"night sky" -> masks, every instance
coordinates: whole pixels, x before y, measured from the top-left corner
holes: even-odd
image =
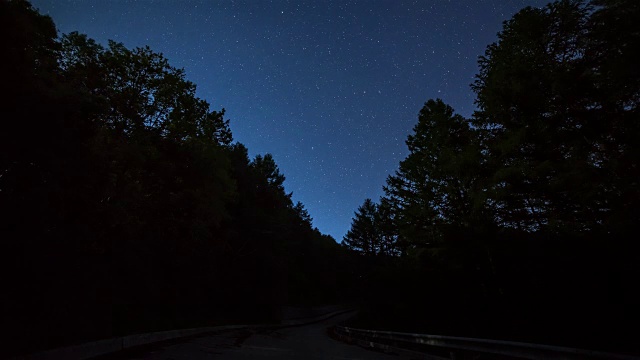
[[[157,52],[162,52],[173,66],[185,69],[187,78],[198,85],[198,96],[208,101],[215,110],[225,107],[235,139],[248,147],[251,155],[271,153],[287,179],[284,185],[295,201],[301,201],[314,219],[314,226],[340,240],[349,228],[353,213],[365,198],[379,199],[387,176],[393,172],[408,153],[404,142],[417,120],[417,112],[428,98],[441,98],[466,117],[474,110],[474,96],[469,87],[477,70],[477,58],[489,43],[494,42],[503,22],[524,6],[543,6],[547,0],[518,0],[328,1],[119,1],[84,1],[32,0],[33,6],[52,17],[61,32],[80,31],[104,44],[110,39],[123,43],[130,48],[147,45]]]

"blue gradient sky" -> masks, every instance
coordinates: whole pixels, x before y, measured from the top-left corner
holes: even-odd
[[[184,68],[188,79],[197,84],[199,96],[211,103],[213,109],[226,108],[235,139],[248,147],[251,155],[271,153],[287,178],[285,185],[295,201],[303,202],[318,228],[340,240],[349,228],[354,211],[366,198],[379,199],[387,176],[393,173],[407,153],[404,141],[417,121],[417,113],[428,98],[441,98],[466,117],[474,110],[474,96],[469,87],[477,70],[477,58],[496,37],[503,21],[525,6],[542,6],[549,1],[531,0],[314,1],[106,1],[32,0],[33,5],[52,17],[61,32],[80,31],[105,44],[109,38],[130,47],[149,45],[153,50],[164,54],[173,66]]]

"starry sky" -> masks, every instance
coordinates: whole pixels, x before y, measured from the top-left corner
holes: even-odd
[[[273,0],[228,1],[150,0],[135,1],[115,0],[76,1],[56,0],[32,0],[33,6],[52,17],[61,33],[79,31],[104,44],[110,39],[123,43],[130,48],[148,45],[155,51],[163,53],[173,66],[185,69],[187,78],[198,85],[197,95],[211,103],[213,109],[226,108],[235,140],[247,145],[251,156],[270,152],[286,177],[285,188],[308,209],[315,227],[340,241],[349,228],[354,211],[366,198],[379,199],[386,177],[393,173],[408,153],[404,142],[417,121],[417,115],[425,101],[431,98],[441,98],[465,117],[474,111],[474,95],[469,87],[477,70],[477,58],[496,37],[503,21],[525,6],[544,6],[548,0],[457,0],[385,1],[319,0],[315,1]]]

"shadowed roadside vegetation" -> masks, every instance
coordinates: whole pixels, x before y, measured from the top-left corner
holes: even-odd
[[[196,85],[186,80],[185,71],[171,66],[166,58],[148,47],[131,49],[112,41],[103,45],[80,33],[58,34],[51,18],[41,15],[25,0],[0,0],[0,46],[4,51],[0,87],[0,261],[2,265],[2,320],[9,332],[5,354],[12,355],[132,333],[233,323],[277,322],[282,305],[360,304],[360,316],[352,321],[354,327],[514,340],[613,351],[638,352],[635,328],[639,320],[637,283],[640,271],[635,232],[640,219],[639,113],[640,3],[634,0],[561,0],[542,8],[525,8],[508,21],[481,58],[475,84],[477,111],[466,119],[440,99],[427,100],[406,143],[410,152],[384,186],[385,197],[364,201],[341,245],[312,226],[312,219],[302,203],[294,203],[274,158],[269,153],[251,158],[245,145],[234,141],[224,109],[214,110],[196,95]]]
[[[472,86],[478,108],[470,118],[462,117],[440,99],[428,100],[418,114],[418,121],[406,142],[409,152],[394,175],[388,177],[384,196],[377,203],[367,199],[357,211],[350,230],[341,244],[370,260],[361,277],[368,292],[362,297],[364,310],[354,326],[449,335],[507,339],[597,349],[639,352],[633,329],[640,318],[636,304],[640,301],[635,284],[640,273],[636,236],[640,212],[640,143],[640,72],[635,64],[640,58],[640,6],[636,1],[614,0],[583,1],[562,0],[540,8],[524,8],[505,23],[497,39],[479,59],[479,71]]]
[[[284,177],[270,154],[249,158],[247,148],[233,139],[224,110],[211,110],[209,104],[195,95],[196,85],[186,80],[184,70],[172,67],[166,58],[147,47],[131,49],[112,41],[104,46],[80,33],[58,34],[51,18],[39,14],[28,2],[1,0],[0,5],[3,50],[0,149],[1,250],[3,270],[3,324],[10,330],[9,352],[23,352],[130,333],[228,323],[267,322],[277,320],[280,306],[288,304],[307,305],[342,302],[348,277],[338,270],[348,256],[333,239],[312,227],[311,218],[301,203],[294,204],[284,187]]]

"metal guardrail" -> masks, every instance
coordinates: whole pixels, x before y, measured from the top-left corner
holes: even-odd
[[[635,356],[571,348],[545,345],[506,341],[444,336],[356,329],[340,326],[336,326],[333,330],[334,335],[345,342],[356,343],[362,346],[391,351],[408,351],[414,354],[418,353],[429,359],[564,359],[568,360],[581,359],[640,360],[640,357]]]

